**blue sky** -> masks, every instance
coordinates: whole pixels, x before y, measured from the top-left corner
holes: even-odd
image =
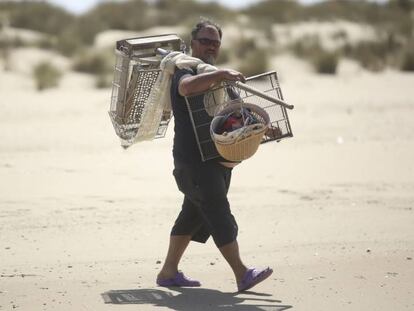
[[[70,11],[76,13],[82,13],[86,11],[91,8],[99,2],[106,1],[104,0],[46,0],[49,2],[54,3],[65,8]],[[259,2],[259,0],[216,0],[216,1],[233,8],[239,8],[247,6],[253,3]],[[300,2],[305,3],[311,3],[316,2],[321,0],[300,0]],[[208,2],[213,0],[197,0],[203,2]],[[115,2],[118,1],[123,1],[121,0],[111,0]],[[382,0],[377,0],[380,1]]]

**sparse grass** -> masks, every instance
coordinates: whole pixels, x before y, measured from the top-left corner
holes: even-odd
[[[256,41],[252,38],[246,38],[242,37],[234,44],[233,55],[236,60],[238,64],[237,69],[238,70],[243,73],[246,77],[251,76],[265,72],[268,70],[269,60],[269,56],[266,50],[262,48],[257,47]]]
[[[4,46],[5,47],[0,47],[0,57],[3,61],[3,67],[4,71],[8,71],[11,69],[10,60],[10,50],[8,47]]]
[[[402,71],[413,72],[414,72],[414,51],[412,50],[408,51],[406,51],[403,55],[402,63],[401,68]]]
[[[0,26],[30,29],[49,34],[49,38],[36,43],[38,47],[55,50],[66,56],[74,58],[75,70],[97,75],[97,85],[106,85],[103,77],[112,71],[113,60],[98,56],[88,56],[76,57],[80,52],[90,48],[97,33],[109,29],[132,30],[137,31],[160,25],[187,25],[191,28],[199,15],[211,17],[223,26],[228,22],[237,22],[238,13],[243,13],[249,22],[247,26],[263,32],[269,42],[277,42],[269,26],[272,23],[293,23],[298,21],[315,20],[323,21],[346,20],[369,24],[382,33],[387,33],[389,37],[379,36],[377,41],[360,43],[355,45],[346,45],[341,51],[341,55],[359,61],[364,68],[377,72],[388,66],[393,66],[402,70],[412,71],[412,53],[409,53],[408,42],[414,37],[413,26],[414,2],[410,0],[389,1],[382,4],[365,1],[325,1],[305,6],[296,1],[284,0],[275,1],[271,0],[261,1],[242,10],[231,10],[216,4],[208,3],[200,3],[194,0],[164,0],[154,1],[128,0],[130,1],[102,2],[83,15],[76,16],[46,2],[16,1],[0,1]],[[242,38],[228,51],[223,51],[218,63],[225,63],[234,58],[241,60],[240,68],[249,72],[254,72],[267,66],[267,53],[253,51],[257,50],[257,38]],[[327,52],[322,49],[317,39],[310,37],[290,47],[299,57],[309,60],[318,72],[333,72],[338,60],[338,56]],[[332,39],[345,43],[349,39],[344,31],[339,31],[333,35]],[[9,44],[13,47],[22,46],[26,44],[17,39]],[[256,58],[252,61],[254,53],[264,55],[264,59]],[[6,58],[7,51],[0,48],[0,53]]]
[[[305,36],[305,37],[293,43],[290,48],[294,53],[297,56],[301,58],[310,59],[312,58],[323,50],[318,36]]]
[[[389,51],[387,43],[376,41],[363,41],[353,46],[347,45],[343,48],[345,56],[346,56],[356,60],[360,63],[362,67],[368,70],[377,72],[383,70],[387,65],[387,56],[389,53]]]
[[[112,52],[110,56],[108,53],[97,53],[89,52],[87,53],[83,53],[77,56],[74,62],[73,67],[74,70],[80,72],[99,75],[106,74],[112,72],[113,66],[112,61],[113,63],[113,59]]]
[[[62,73],[54,66],[51,63],[47,62],[42,62],[35,66],[34,69],[33,73],[35,80],[37,89],[40,91],[49,88],[55,87],[59,84]]]
[[[241,37],[235,44],[234,49],[235,57],[241,59],[243,59],[246,55],[251,53],[251,52],[257,48],[255,40],[252,38],[245,38]]]
[[[313,62],[314,67],[317,73],[324,74],[336,74],[339,58],[337,53],[331,52],[321,51],[319,54],[314,57]]]
[[[99,89],[106,88],[110,87],[112,83],[112,75],[106,74],[98,74],[97,76],[96,74],[95,87]]]
[[[291,47],[293,51],[298,57],[303,58],[307,60],[312,64],[314,68],[317,73],[326,74],[336,74],[339,58],[338,53],[326,51],[321,45],[319,37],[315,36],[310,36],[294,43]]]
[[[6,47],[11,49],[14,48],[18,48],[28,46],[30,45],[28,44],[20,38],[18,37],[12,37],[2,36],[4,37],[0,37],[0,48]]]
[[[346,41],[348,39],[348,35],[346,31],[342,30],[340,30],[336,31],[336,32],[332,34],[332,39],[337,40]]]
[[[110,86],[112,81],[113,65],[113,52],[109,50],[97,53],[93,52],[83,53],[78,56],[75,61],[72,68],[76,71],[90,74],[95,75],[95,86],[98,88],[106,88]]]
[[[47,38],[42,38],[42,39],[35,43],[35,46],[41,49],[52,50],[56,49],[57,41],[55,38],[49,37],[45,37]]]
[[[43,1],[0,1],[0,13],[2,13],[9,22],[12,27],[35,30],[44,33],[57,35],[71,24],[76,23],[76,17],[63,9],[59,7]]]
[[[83,49],[87,46],[80,40],[76,33],[70,30],[66,30],[68,31],[65,31],[58,37],[56,45],[56,50],[63,55],[69,57],[73,57]]]
[[[255,50],[248,51],[243,58],[239,60],[238,70],[246,76],[246,77],[251,76],[265,72],[268,70],[268,56],[266,51],[262,49],[253,49]]]

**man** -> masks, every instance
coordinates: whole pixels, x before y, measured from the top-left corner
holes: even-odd
[[[203,162],[198,147],[184,97],[193,94],[206,91],[211,87],[225,80],[245,82],[243,74],[237,71],[221,69],[212,72],[197,74],[189,69],[177,69],[172,79],[171,92],[171,102],[175,121],[173,154],[175,167],[173,173],[179,189],[185,195],[181,211],[176,220],[171,232],[169,247],[164,264],[157,277],[157,285],[162,286],[200,286],[200,282],[186,277],[183,273],[178,271],[178,264],[186,248],[191,240],[205,243],[211,234],[216,245],[234,272],[239,291],[247,290],[271,275],[272,269],[268,268],[261,270],[253,268],[247,268],[240,258],[237,237],[238,228],[234,217],[231,212],[227,196],[230,183],[232,169],[238,163],[232,163],[220,158]],[[219,26],[209,21],[202,21],[196,25],[192,32],[191,48],[193,57],[198,58],[207,64],[213,64],[218,56],[221,44],[222,32]]]

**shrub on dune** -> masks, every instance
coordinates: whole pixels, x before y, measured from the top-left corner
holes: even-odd
[[[99,75],[105,73],[112,72],[112,60],[102,53],[89,53],[85,54],[82,54],[77,57],[74,62],[73,67],[74,70],[80,72]]]
[[[411,51],[406,51],[403,56],[401,68],[402,71],[405,71],[414,72],[414,51],[410,50]]]
[[[246,77],[256,75],[268,71],[268,57],[267,52],[263,49],[255,49],[257,50],[252,50],[247,53],[244,58],[240,60],[240,64],[238,70],[243,73]]]
[[[105,52],[81,54],[74,62],[73,69],[76,71],[90,74],[95,75],[95,86],[98,88],[105,88],[111,86],[111,75],[113,71],[112,56],[112,51],[103,51]]]
[[[317,73],[326,74],[336,74],[336,72],[339,60],[338,56],[336,53],[332,52],[321,51],[313,60],[313,64],[315,69]]]
[[[36,84],[37,89],[40,91],[45,89],[54,87],[58,86],[62,73],[54,66],[50,63],[46,61],[47,62],[42,62],[35,66],[33,72]]]

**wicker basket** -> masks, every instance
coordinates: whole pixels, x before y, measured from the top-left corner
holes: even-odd
[[[221,110],[214,118],[211,123],[210,130],[211,136],[219,154],[224,158],[230,161],[242,161],[251,157],[256,153],[265,133],[269,128],[270,120],[269,116],[265,110],[255,105],[247,103],[233,103]],[[233,112],[240,111],[242,108],[247,108],[252,115],[259,121],[259,123],[248,125],[228,133],[218,134],[218,130],[226,117]]]

